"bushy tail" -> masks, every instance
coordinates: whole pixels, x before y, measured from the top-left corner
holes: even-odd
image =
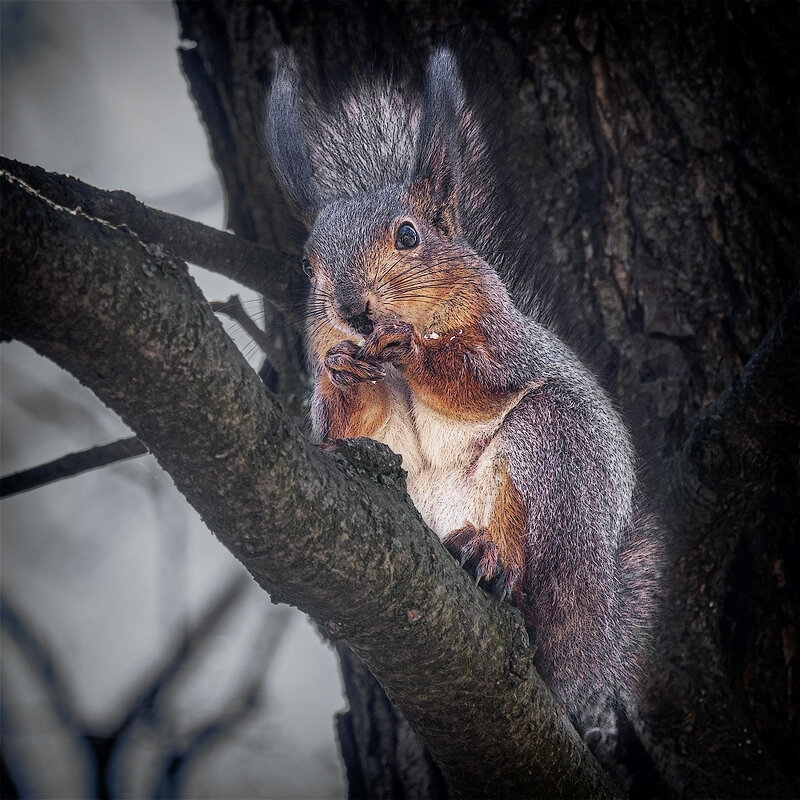
[[[661,603],[664,550],[663,531],[657,518],[649,514],[639,513],[625,532],[618,556],[621,580],[621,621],[626,643],[624,654],[633,683],[630,687],[635,695],[638,682],[652,646],[652,632]]]
[[[651,515],[639,514],[625,531],[618,555],[620,586],[621,591],[617,617],[620,645],[610,669],[616,671],[615,680],[606,687],[587,694],[573,716],[573,722],[598,760],[624,785],[626,778],[625,765],[626,737],[630,737],[629,715],[641,697],[653,639],[653,631],[661,601],[662,566],[664,562],[664,547],[663,534],[658,520]]]

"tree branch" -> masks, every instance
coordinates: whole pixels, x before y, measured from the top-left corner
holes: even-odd
[[[215,313],[223,313],[239,325],[242,329],[254,342],[265,355],[274,369],[287,376],[291,374],[292,366],[283,349],[275,346],[274,340],[266,331],[261,329],[246,311],[238,295],[232,295],[225,301],[212,301],[210,304]]]
[[[46,694],[55,713],[64,729],[74,736],[86,737],[86,724],[76,709],[74,695],[57,659],[52,654],[43,639],[4,594],[0,599],[0,626],[6,630],[22,653],[28,666]]]
[[[150,208],[125,191],[107,191],[95,188],[72,177],[47,172],[40,168],[0,156],[0,170],[16,177],[56,205],[102,220],[116,227],[125,225],[143,241],[162,244],[178,257],[217,272],[261,293],[297,327],[302,326],[302,303],[307,291],[307,281],[300,271],[296,255],[274,252],[253,242],[176,215]]]
[[[724,520],[731,522],[731,532],[738,531],[737,521],[745,509],[754,506],[754,492],[762,492],[768,485],[763,476],[774,464],[774,453],[797,448],[800,423],[800,288],[797,288],[741,374],[723,394],[697,417],[682,449],[672,460],[669,473],[670,507],[675,527],[696,539],[703,539]],[[726,536],[717,539],[722,547],[727,547]]]
[[[182,264],[160,250],[146,249],[132,234],[56,207],[4,174],[0,290],[3,328],[77,376],[134,429],[215,533],[274,599],[296,604],[335,637],[345,640],[374,674],[444,768],[455,791],[466,796],[611,796],[615,791],[533,669],[531,648],[520,614],[479,590],[423,523],[403,491],[398,459],[377,443],[346,443],[333,454],[320,452],[291,424],[230,340]],[[481,714],[474,712],[474,697],[481,697]]]
[[[211,718],[201,723],[191,731],[182,736],[176,731],[171,731],[172,739],[182,739],[179,745],[174,743],[163,758],[152,796],[156,798],[174,798],[183,796],[185,776],[217,741],[227,736],[258,707],[263,712],[265,704],[264,695],[265,679],[288,627],[289,613],[287,609],[270,616],[270,621],[246,662],[250,665],[250,676],[241,682],[235,693],[225,701],[221,710]]]
[[[50,483],[77,475],[86,471],[147,454],[149,450],[135,435],[112,443],[69,454],[41,465],[0,478],[0,498],[31,490]]]
[[[154,727],[167,728],[171,718],[164,710],[180,676],[190,669],[202,644],[231,610],[250,584],[247,578],[240,574],[216,596],[187,635],[166,656],[154,674],[146,678],[137,693],[126,705],[124,712],[115,724],[99,728],[84,719],[77,709],[70,688],[61,671],[59,663],[34,628],[5,597],[0,598],[0,623],[13,639],[46,694],[66,733],[84,744],[88,770],[97,782],[99,797],[112,797],[112,786],[115,781],[115,766],[126,746],[128,736],[138,723],[145,722]],[[262,671],[243,682],[218,715],[205,723],[189,737],[189,745],[178,753],[163,767],[161,777],[166,783],[179,769],[185,773],[194,752],[213,743],[214,739],[226,732],[247,714],[259,697],[264,678]],[[268,664],[285,629],[285,623],[277,626],[269,636]],[[167,796],[179,796],[173,792]]]

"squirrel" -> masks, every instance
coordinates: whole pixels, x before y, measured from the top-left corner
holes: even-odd
[[[310,231],[301,263],[311,282],[307,314],[307,343],[314,379],[311,424],[320,441],[371,436],[402,456],[409,495],[429,527],[480,584],[520,609],[535,648],[536,667],[585,737],[592,724],[585,711],[597,697],[612,698],[633,688],[656,604],[659,544],[657,524],[638,507],[635,459],[629,433],[606,393],[571,349],[534,316],[525,316],[516,308],[500,275],[510,252],[501,230],[509,219],[493,205],[492,172],[478,116],[468,105],[455,55],[443,47],[430,56],[421,99],[382,79],[364,80],[334,104],[303,91],[293,54],[281,53],[267,103],[267,133],[274,169]]]

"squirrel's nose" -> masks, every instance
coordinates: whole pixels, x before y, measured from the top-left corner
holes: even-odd
[[[336,299],[337,312],[346,323],[359,333],[367,335],[373,331],[373,323],[370,317],[370,311],[369,302],[357,297],[341,297]]]

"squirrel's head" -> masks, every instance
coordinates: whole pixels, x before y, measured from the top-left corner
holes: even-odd
[[[274,164],[311,231],[304,250],[303,267],[313,283],[310,319],[326,319],[349,336],[368,334],[377,320],[386,316],[401,318],[422,330],[448,314],[447,301],[460,293],[459,306],[464,304],[463,292],[474,290],[476,275],[490,270],[462,237],[460,213],[461,168],[459,130],[464,107],[463,88],[455,58],[449,50],[437,50],[429,61],[414,143],[409,153],[404,176],[397,182],[371,191],[330,198],[315,181],[303,131],[297,72],[292,57],[284,57],[273,84],[269,104],[270,139]],[[358,159],[358,149],[371,147],[367,136],[351,141],[331,141],[329,158]]]
[[[436,319],[447,316],[448,302],[467,289],[474,289],[477,275],[488,269],[444,218],[439,208],[432,214],[430,193],[413,181],[403,185],[385,188],[374,193],[339,200],[324,207],[320,212],[305,247],[303,266],[314,286],[309,311],[311,320],[326,319],[347,335],[370,333],[375,322],[384,317],[404,319],[422,331],[435,324]]]

